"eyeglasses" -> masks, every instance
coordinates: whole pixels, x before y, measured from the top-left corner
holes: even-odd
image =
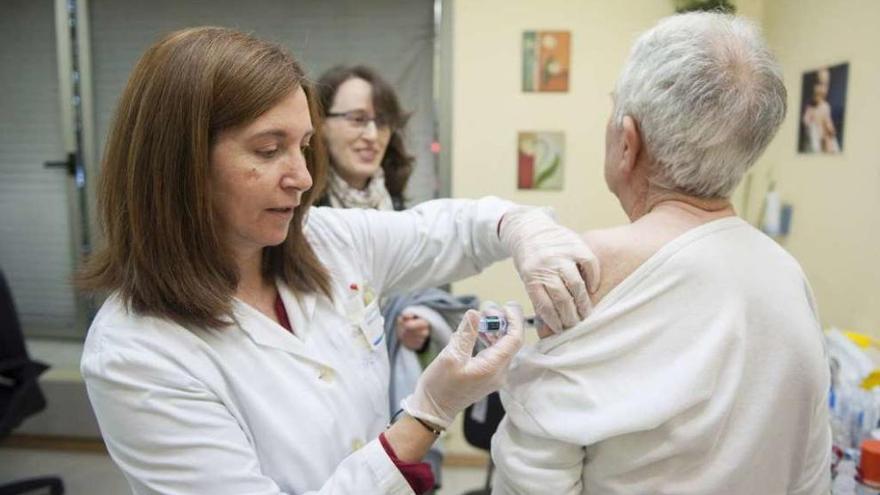
[[[325,114],[327,118],[342,118],[353,128],[362,131],[372,122],[377,130],[386,130],[390,128],[390,123],[387,117],[379,115],[371,117],[364,110],[353,110],[345,112],[333,112]]]

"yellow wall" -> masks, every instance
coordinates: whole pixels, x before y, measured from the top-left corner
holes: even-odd
[[[784,69],[789,109],[788,116],[754,174],[759,178],[753,189],[752,221],[759,215],[758,205],[768,178],[774,180],[783,200],[792,204],[794,209],[791,235],[781,242],[802,264],[814,288],[824,326],[833,325],[870,332],[880,338],[880,145],[877,120],[880,113],[880,2],[873,0],[850,0],[835,2],[824,0],[771,0],[764,4],[765,32]],[[843,62],[850,62],[842,156],[798,155],[796,151],[800,109],[802,72]]]
[[[606,189],[603,176],[604,138],[605,123],[611,108],[610,92],[634,37],[674,10],[667,0],[629,0],[624,2],[603,0],[480,0],[458,0],[453,6],[452,192],[455,197],[476,197],[493,194],[522,203],[553,206],[563,223],[579,231],[618,224],[627,221],[616,200]],[[571,30],[571,71],[568,93],[522,93],[521,88],[521,39],[524,30]],[[516,189],[516,157],[517,131],[560,130],[565,132],[565,189],[560,192],[520,191]],[[528,300],[511,262],[499,263],[480,276],[455,285],[455,292],[476,294],[495,301],[517,300],[528,306]]]

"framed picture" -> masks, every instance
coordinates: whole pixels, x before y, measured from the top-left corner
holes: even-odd
[[[833,154],[843,152],[844,120],[848,79],[849,63],[838,64],[803,73],[798,146],[799,153],[820,153]]]
[[[518,133],[518,143],[517,164],[518,176],[517,181],[518,189],[553,190],[562,190],[564,185],[564,156],[565,146],[564,133],[552,131],[529,131]]]
[[[567,92],[570,68],[570,40],[571,36],[569,31],[524,31],[523,36],[523,44],[522,87],[524,92]]]

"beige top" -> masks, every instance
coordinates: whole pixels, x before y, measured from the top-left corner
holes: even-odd
[[[492,456],[497,467],[494,493],[613,494],[828,494],[830,483],[830,432],[827,409],[829,374],[823,338],[808,284],[797,262],[773,241],[737,217],[728,217],[693,228],[660,248],[599,302],[592,314],[578,326],[524,350],[514,363],[502,398],[508,414],[493,439]]]

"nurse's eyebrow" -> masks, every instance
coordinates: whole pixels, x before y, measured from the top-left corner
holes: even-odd
[[[270,129],[263,131],[259,132],[253,135],[250,139],[254,139],[266,136],[273,136],[278,138],[283,139],[287,138],[287,133],[280,129]]]
[[[269,129],[267,130],[261,131],[253,135],[248,139],[258,139],[262,137],[269,136],[277,137],[282,140],[286,140],[288,136],[288,133],[281,129]],[[315,131],[314,128],[309,128],[304,132],[303,136],[303,140],[307,140],[311,138]]]

